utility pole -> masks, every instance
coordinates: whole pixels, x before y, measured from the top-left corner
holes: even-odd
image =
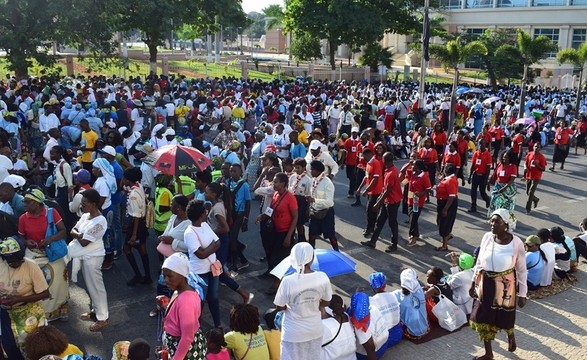
[[[419,101],[418,105],[420,109],[425,105],[425,80],[427,65],[427,60],[428,44],[430,36],[429,19],[429,0],[425,0],[424,5],[424,14],[422,40],[422,44],[421,71],[420,75],[419,96]]]

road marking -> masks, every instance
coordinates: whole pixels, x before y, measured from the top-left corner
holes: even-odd
[[[573,203],[582,201],[587,200],[587,197],[578,197],[574,199],[567,200],[566,203]]]
[[[539,206],[541,207],[537,207],[532,210],[536,211],[541,211],[549,209],[549,206]]]

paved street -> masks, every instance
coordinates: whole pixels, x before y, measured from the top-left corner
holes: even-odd
[[[364,207],[352,208],[346,196],[347,182],[342,171],[335,179],[337,227],[341,249],[357,262],[357,273],[332,279],[333,288],[347,303],[351,294],[359,287],[368,288],[367,275],[374,270],[387,274],[390,290],[398,288],[400,266],[415,267],[423,281],[423,275],[431,266],[440,266],[448,271],[450,265],[446,253],[433,251],[439,243],[435,222],[435,204],[427,204],[420,221],[424,242],[413,248],[404,247],[408,229],[403,223],[407,216],[400,214],[400,250],[391,256],[382,251],[389,244],[390,230],[385,228],[376,250],[366,249],[357,243],[363,239],[361,233],[366,220]],[[506,334],[500,334],[494,348],[496,359],[587,359],[587,331],[587,309],[584,305],[587,286],[586,266],[582,263],[576,287],[561,294],[535,301],[531,300],[525,308],[518,311],[517,334],[518,349],[515,354],[507,353]],[[130,288],[124,283],[132,277],[126,259],[120,258],[112,270],[104,274],[109,297],[110,325],[97,334],[89,332],[87,323],[77,320],[80,314],[87,310],[88,298],[84,290],[72,283],[70,322],[54,324],[67,333],[70,341],[91,353],[110,359],[112,343],[142,336],[156,345],[157,320],[147,317],[154,304],[155,286]],[[584,180],[587,176],[586,157],[570,155],[564,171],[546,172],[536,194],[541,200],[538,208],[529,216],[523,213],[526,196],[522,188],[523,183],[518,180],[517,210],[518,226],[515,232],[523,238],[542,227],[560,226],[570,235],[575,235],[580,221],[586,216],[587,187]],[[417,345],[405,341],[387,352],[385,359],[419,359],[423,357],[439,359],[468,359],[481,352],[482,344],[472,330],[465,328],[457,332]],[[479,243],[483,233],[489,230],[482,205],[478,207],[481,212],[472,215],[465,212],[469,207],[469,185],[459,193],[459,212],[453,233],[455,237],[449,244],[450,248],[471,252]],[[258,262],[262,252],[257,227],[251,224],[251,230],[243,236],[251,266],[236,278],[240,285],[256,294],[253,303],[260,308],[261,313],[271,306],[272,298],[262,293],[270,284],[268,280],[260,280],[256,277],[265,269],[266,264]],[[241,300],[239,295],[222,286],[220,292],[224,327],[228,327],[228,311],[231,305]],[[210,329],[211,321],[208,308],[203,307],[203,329]],[[149,239],[153,249],[151,260],[155,265],[154,239]],[[552,145],[544,150],[550,163]],[[318,247],[327,248],[327,243],[319,240]],[[258,202],[253,202],[254,213],[258,213]]]

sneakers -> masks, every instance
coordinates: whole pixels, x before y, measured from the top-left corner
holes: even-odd
[[[393,244],[389,246],[385,249],[386,254],[387,253],[389,253],[396,252],[398,249],[397,244]]]
[[[107,271],[111,269],[113,265],[112,262],[108,261],[103,261],[101,268],[102,271]]]
[[[349,206],[353,207],[356,207],[361,206],[361,202],[359,201],[357,201],[355,202]]]
[[[476,208],[471,208],[467,210],[467,213],[475,213],[477,211]]]
[[[539,199],[535,197],[533,200],[533,208],[536,208],[539,202]]]
[[[370,238],[372,234],[372,231],[366,230],[364,230],[362,234],[365,238]]]
[[[237,267],[238,272],[239,271],[246,268],[250,265],[248,261],[244,263],[240,263]]]

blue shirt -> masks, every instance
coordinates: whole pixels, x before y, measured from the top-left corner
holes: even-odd
[[[427,318],[425,297],[422,289],[420,287],[416,292],[405,295],[403,294],[402,290],[396,290],[391,294],[394,294],[400,304],[400,317],[401,321],[407,328],[410,334],[417,336],[422,336],[428,331],[429,325]]]
[[[542,274],[544,266],[544,262],[539,251],[532,252],[527,252],[526,255],[527,277],[527,282],[535,286],[539,286],[541,282]]]
[[[223,150],[221,154],[220,155],[225,161],[231,164],[240,164],[240,160],[236,152],[231,151],[230,154],[227,150]]]
[[[251,197],[250,190],[248,183],[241,179],[242,180],[238,180],[244,182],[238,191],[233,197],[234,203],[234,210],[237,212],[244,212],[245,210],[246,203],[251,201]],[[231,178],[226,180],[226,185],[231,192],[233,192],[237,186],[238,182],[234,181]]]
[[[114,161],[110,163],[112,166],[114,171],[114,175],[118,186],[123,177],[123,171],[121,167],[115,159]],[[117,205],[121,203],[122,199],[121,193],[118,190],[113,194],[111,196],[112,205]]]
[[[297,144],[291,144],[290,153],[290,155],[292,159],[301,158],[305,158],[307,153],[307,149],[306,148],[303,144],[299,143]]]

